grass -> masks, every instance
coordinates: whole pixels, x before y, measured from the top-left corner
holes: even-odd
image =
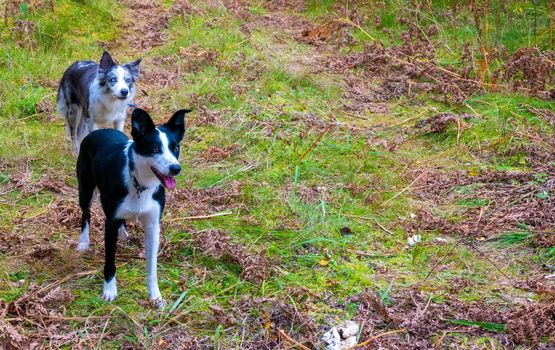
[[[464,320],[458,320],[452,319],[454,320],[446,320],[449,322],[455,324],[469,326],[476,326],[487,330],[501,332],[505,331],[506,327],[505,324],[493,323],[476,322]]]
[[[230,215],[176,225],[176,220],[191,214],[172,207],[164,218],[166,242],[179,251],[159,263],[160,287],[173,312],[160,314],[145,304],[144,259],[118,259],[119,298],[109,305],[100,299],[101,272],[71,280],[64,284],[76,296],[66,310],[66,316],[108,316],[111,333],[126,336],[103,340],[102,348],[118,348],[120,341],[146,349],[161,340],[154,328],[165,324],[174,314],[199,337],[208,337],[215,348],[235,348],[242,340],[210,317],[210,306],[223,305],[228,311],[243,296],[282,298],[294,302],[290,291],[302,288],[316,295],[328,295],[340,305],[364,290],[376,290],[385,306],[395,304],[395,292],[423,283],[422,289],[432,297],[436,290],[446,290],[453,277],[464,276],[474,284],[455,293],[462,301],[483,299],[505,303],[494,294],[500,290],[511,297],[520,297],[522,292],[500,284],[505,279],[482,255],[465,245],[457,246],[443,264],[449,267],[424,280],[436,260],[444,256],[447,248],[430,243],[439,232],[424,233],[424,243],[412,248],[406,247],[407,232],[399,222],[408,219],[421,203],[405,188],[410,182],[409,171],[429,166],[469,171],[529,169],[522,155],[483,157],[474,156],[490,144],[499,150],[530,141],[516,133],[530,127],[544,133],[553,133],[553,128],[529,112],[524,106],[551,109],[553,103],[518,94],[490,92],[469,98],[462,106],[447,105],[422,95],[417,104],[395,103],[390,113],[381,116],[373,114],[362,116],[369,120],[354,120],[342,110],[342,78],[328,73],[315,73],[303,60],[316,65],[311,47],[262,26],[245,35],[243,21],[223,6],[210,7],[201,1],[191,2],[203,11],[170,19],[168,29],[169,39],[158,47],[131,55],[135,48],[115,45],[115,56],[121,60],[142,56],[150,69],[159,57],[174,56],[181,65],[189,59],[179,52],[210,50],[217,59],[195,70],[183,72],[177,84],[161,88],[146,86],[148,101],[154,103],[159,121],[179,107],[200,106],[222,113],[223,122],[199,126],[197,114],[189,123],[182,160],[185,170],[178,180],[178,186],[198,189],[227,188],[235,181],[242,183],[239,207]],[[35,23],[35,34],[22,43],[4,26],[1,32],[0,81],[0,228],[35,241],[46,239],[58,248],[56,255],[45,262],[24,258],[7,250],[0,254],[0,299],[9,303],[25,293],[32,284],[40,285],[63,278],[67,273],[101,268],[100,231],[90,233],[97,238],[95,252],[78,257],[67,244],[77,239],[77,229],[57,226],[25,228],[25,219],[42,215],[55,200],[74,200],[44,189],[32,194],[11,186],[26,172],[30,172],[30,183],[37,183],[44,173],[75,188],[74,165],[59,118],[52,121],[53,109],[43,113],[37,109],[44,104],[53,107],[58,79],[72,60],[98,58],[105,44],[119,39],[124,32],[121,21],[133,20],[126,6],[110,0],[80,2],[56,1],[55,10],[25,11],[17,17]],[[211,258],[193,244],[195,232],[210,229],[227,231],[236,243],[258,252],[263,246],[278,268],[260,285],[240,278],[240,266],[229,260]],[[369,136],[393,142],[412,124],[396,125],[417,115],[420,120],[438,111],[467,112],[479,116],[469,121],[470,127],[459,135],[455,127],[440,135],[412,135],[394,151],[369,143]],[[536,37],[530,37],[531,6],[524,4],[522,9],[516,7],[513,22],[489,34],[488,43],[498,41],[512,51],[535,40],[542,49],[547,46],[545,17],[541,17]],[[434,11],[422,16],[420,25],[439,24],[441,41],[440,57],[443,62],[455,61],[464,41],[476,42],[476,30],[471,23],[451,24]],[[502,248],[487,251],[509,273],[533,274],[543,262],[553,260],[553,252],[527,249],[522,264],[502,260],[502,250],[529,240],[529,232],[513,232],[500,237]],[[314,301],[308,315],[324,326],[328,317],[347,319],[355,314],[356,307],[334,308],[321,299]],[[391,11],[402,3],[388,0],[384,8],[369,11],[371,15],[381,15],[381,25],[397,33],[406,29]],[[335,2],[309,1],[300,16],[319,22],[326,20]],[[488,207],[489,201],[472,197],[472,187],[456,189],[468,196],[454,203],[447,215],[471,208]],[[204,162],[200,156],[210,147],[222,148],[235,144],[239,147],[230,157],[217,162]],[[327,120],[333,117],[345,125],[325,132],[303,118],[309,111]],[[373,37],[389,42],[386,35],[368,21],[362,27]],[[450,320],[459,325],[473,325],[500,332],[498,325],[461,320]],[[352,50],[360,50],[369,38],[354,28],[351,33],[358,42]],[[264,3],[254,1],[248,9],[252,15],[266,14]],[[352,131],[348,126],[364,127],[364,132]],[[351,234],[341,235],[343,227],[350,227]],[[123,253],[133,253],[132,248],[121,247]]]

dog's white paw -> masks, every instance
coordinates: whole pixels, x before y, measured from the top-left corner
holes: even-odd
[[[77,245],[76,250],[80,252],[83,252],[88,250],[90,246],[89,242],[79,242]]]
[[[156,308],[160,310],[164,309],[167,305],[167,302],[164,300],[162,296],[158,296],[160,297],[154,299],[150,299],[150,303]]]
[[[108,282],[104,281],[103,296],[102,294],[103,299],[109,302],[113,301],[117,296],[117,288],[116,281],[115,277],[110,281]]]
[[[129,235],[125,227],[123,225],[119,227],[118,232],[118,239],[122,242],[127,242]]]

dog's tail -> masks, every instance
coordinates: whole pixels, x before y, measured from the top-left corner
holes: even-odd
[[[79,151],[79,147],[82,140],[89,132],[88,124],[86,123],[81,106],[75,104],[71,104],[65,95],[62,89],[59,89],[57,99],[57,108],[58,112],[65,121],[65,125],[66,135],[72,140],[72,150],[75,155],[78,155]]]

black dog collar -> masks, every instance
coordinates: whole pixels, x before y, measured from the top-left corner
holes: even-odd
[[[145,191],[147,188],[143,186],[140,185],[137,179],[130,170],[130,176],[133,182],[133,185],[136,191],[138,197],[140,197],[141,193]]]

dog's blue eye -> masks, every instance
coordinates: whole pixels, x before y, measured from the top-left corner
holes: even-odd
[[[178,152],[179,150],[179,145],[176,145],[174,148],[174,152]]]
[[[112,78],[111,77],[110,82],[116,82],[117,80],[117,78]]]
[[[159,153],[160,151],[160,149],[158,148],[154,148],[153,151],[153,153]]]
[[[131,82],[131,80],[129,79],[127,79],[124,81],[128,84],[132,83]]]

